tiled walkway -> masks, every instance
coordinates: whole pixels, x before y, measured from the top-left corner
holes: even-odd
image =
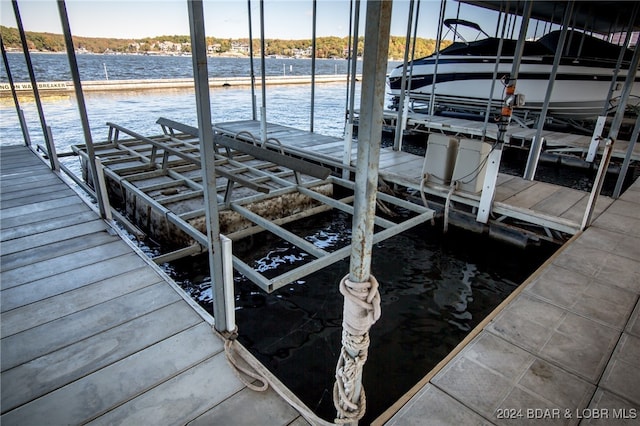
[[[640,179],[616,201],[586,230],[555,256],[501,312],[387,423],[391,425],[422,425],[427,418],[430,425],[471,424],[585,424],[628,425],[640,423],[640,318]]]

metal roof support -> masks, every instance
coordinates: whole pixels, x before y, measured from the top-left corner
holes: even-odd
[[[440,53],[440,46],[442,39],[442,25],[443,25],[446,8],[446,0],[441,0],[437,33],[435,51],[436,53],[433,76],[431,90],[431,95],[429,101],[429,115],[433,116],[434,112],[435,102],[435,87],[437,83],[437,79],[436,78],[438,70],[438,66]]]
[[[261,60],[261,93],[262,97],[261,102],[261,142],[265,144],[268,137],[267,132],[266,105],[266,78],[265,43],[264,20],[264,1],[260,0],[260,22]]]
[[[624,42],[620,48],[620,51],[612,78],[607,97],[604,103],[603,108],[601,115],[606,116],[609,110],[609,106],[613,95],[614,90],[617,84],[617,79],[624,57],[625,53],[631,37],[633,31],[635,20],[637,16],[640,5],[636,3],[631,14],[625,37]]]
[[[229,309],[233,310],[233,307],[226,306],[225,301],[229,299],[225,293],[221,239],[219,227],[217,195],[216,188],[215,155],[213,135],[213,129],[211,125],[211,106],[209,90],[203,7],[202,0],[187,0],[189,17],[196,100],[200,146],[200,151],[202,159],[202,180],[207,229],[207,242],[213,299],[213,310],[216,330],[223,332],[232,332],[233,323],[229,321],[230,315]]]
[[[612,122],[608,138],[615,142],[618,136],[619,130],[622,123],[630,94],[637,74],[640,61],[640,48],[637,44],[634,49],[634,52],[625,81],[624,85],[617,108],[616,114]],[[635,143],[632,139],[628,147],[620,174],[613,194],[613,198],[617,198],[621,195],[622,182],[629,166],[630,159]],[[638,134],[638,122],[637,120],[633,133],[637,140]]]
[[[22,22],[18,5],[16,0],[12,0],[12,4],[20,36],[27,69],[29,74],[36,105],[39,116],[44,139],[45,141],[48,152],[50,165],[53,170],[59,170],[59,166],[54,144],[49,127],[47,125],[44,111],[42,105],[35,75]]]
[[[640,60],[640,47],[636,45],[634,52],[625,81],[621,95],[618,103],[617,110],[611,125],[609,134],[609,138],[614,141],[617,139],[620,127],[622,123],[628,101],[637,73]]]
[[[65,1],[63,0],[58,0],[58,8],[63,31],[69,64],[79,111],[83,132],[85,142],[89,159],[89,169],[91,173],[95,188],[95,193],[97,200],[100,213],[102,218],[109,219],[111,215],[111,211],[106,198],[106,192],[100,191],[100,183],[103,179],[98,172],[100,165],[95,156],[93,142],[81,82],[80,76],[71,33]]]
[[[406,127],[406,122],[405,118],[408,111],[407,105],[405,105],[405,96],[409,98],[410,88],[407,88],[407,73],[411,32],[413,21],[414,0],[410,0],[409,7],[405,45],[405,50],[403,60],[403,67],[401,81],[401,86],[395,132],[393,150],[398,151],[402,150],[402,142],[404,131]]]
[[[542,147],[542,133],[548,110],[549,103],[558,69],[566,41],[569,21],[573,11],[574,1],[567,3],[563,19],[562,28],[558,43],[558,47],[555,54],[554,60],[550,74],[542,110],[538,119],[538,124],[535,135],[532,141],[526,166],[523,178],[529,180],[533,180],[536,170]]]
[[[16,109],[24,140],[26,146],[30,146],[31,142],[27,124],[25,119],[23,110],[21,109],[15,88],[6,52],[3,41],[0,34],[0,46],[9,84]]]
[[[254,54],[253,49],[252,23],[251,12],[251,0],[247,0],[248,19],[249,41],[249,51],[251,88],[252,110],[252,120],[257,120],[256,104],[255,85],[254,62],[253,58]]]
[[[621,195],[623,183],[629,167],[632,153],[637,142],[640,129],[640,115],[638,115],[635,124],[633,132],[623,161],[615,187],[613,194],[613,198],[617,199]]]
[[[491,116],[491,105],[493,101],[493,96],[499,68],[500,61],[506,29],[509,10],[509,4],[507,4],[504,13],[503,19],[502,30],[498,46],[496,60],[493,73],[489,96],[489,102],[487,103],[487,107],[485,111],[485,116],[482,131],[481,141],[485,140],[490,114]],[[498,28],[496,28],[496,36],[497,32]],[[496,26],[499,27],[499,24]]]
[[[350,17],[350,39],[348,56],[349,65],[347,83],[348,81],[347,94],[347,105],[343,153],[343,167],[342,178],[349,179],[353,136],[353,121],[355,106],[355,91],[357,64],[358,36],[359,30],[360,0],[355,0],[355,12],[353,1],[351,3],[351,9],[350,16],[352,13],[355,15]],[[353,33],[351,33],[351,25],[353,22]]]
[[[380,299],[375,278],[370,274],[376,201],[386,73],[387,67],[392,1],[376,1],[367,3],[361,106],[353,224],[349,275],[341,282],[340,290],[345,296],[343,319],[342,349],[336,370],[334,401],[340,421],[355,425],[364,414],[364,394],[362,386],[362,369],[366,359],[369,343],[368,331],[380,313]]]
[[[528,28],[528,24],[530,20],[533,5],[533,1],[529,0],[525,3],[523,10],[523,16],[519,34],[518,40],[514,54],[512,69],[510,78],[513,80],[517,80],[521,61],[526,40],[526,36]]]
[[[314,118],[315,110],[314,112],[315,100],[315,88],[316,66],[316,41],[317,7],[317,0],[312,0],[313,7],[312,8],[312,42],[311,79],[311,89],[310,112],[310,132],[314,132]]]

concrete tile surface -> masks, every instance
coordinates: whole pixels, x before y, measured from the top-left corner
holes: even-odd
[[[555,265],[550,265],[539,277],[526,288],[525,292],[557,306],[561,307],[577,314],[620,330],[626,325],[627,318],[634,306],[635,295],[631,292],[621,288],[603,284],[578,272],[569,270]]]
[[[433,385],[429,384],[422,389],[397,413],[385,424],[392,426],[423,426],[427,421],[429,425],[438,426],[446,426],[454,424],[465,425],[491,425],[491,423],[475,412],[462,404]]]
[[[596,426],[626,426],[637,425],[640,421],[640,406],[622,398],[604,389],[598,388],[588,408],[585,410],[574,413],[574,417],[581,417],[581,425]]]
[[[618,344],[604,373],[600,383],[601,387],[637,405],[640,405],[640,369],[638,368],[640,357],[640,338],[624,333]]]

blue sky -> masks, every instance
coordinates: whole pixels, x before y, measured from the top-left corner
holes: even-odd
[[[72,34],[77,36],[131,38],[165,35],[189,35],[187,0],[66,0]],[[311,38],[312,0],[265,0],[265,38],[306,39]],[[204,0],[205,29],[208,36],[227,38],[248,38],[247,0]],[[25,31],[62,33],[56,0],[17,0]],[[348,34],[349,20],[349,0],[317,0],[317,36],[343,36]],[[435,39],[440,0],[421,0],[419,36]],[[462,3],[459,15],[466,19],[478,21],[491,35],[495,30],[496,15]],[[409,0],[393,0],[391,35],[405,35],[409,4]],[[0,0],[0,21],[2,25],[16,27],[11,0]],[[259,0],[252,0],[253,35],[256,39],[260,36],[259,18]],[[454,17],[458,9],[458,2],[449,0],[447,4],[448,17]],[[363,8],[361,12],[361,33],[364,32],[365,1],[361,1]]]

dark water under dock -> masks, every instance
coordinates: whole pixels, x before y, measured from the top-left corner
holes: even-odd
[[[480,236],[452,229],[445,236],[438,227],[424,225],[374,246],[372,266],[373,273],[381,284],[382,317],[371,329],[371,345],[363,379],[368,401],[368,410],[362,424],[368,424],[405,393],[443,358],[484,318],[542,263],[556,248],[548,246],[520,249]],[[243,277],[236,275],[236,314],[241,342],[321,417],[331,420],[335,414],[332,399],[335,366],[339,355],[343,299],[338,290],[338,282],[349,271],[348,259],[269,294],[263,292]],[[304,260],[306,254],[268,234],[260,234],[234,244],[234,254],[245,260],[255,259],[254,264],[266,273],[287,268]],[[339,212],[331,212],[291,224],[291,229],[318,245],[332,249],[348,244],[351,231],[347,216]],[[211,296],[207,258],[202,256],[173,263],[168,267],[174,278],[204,307],[211,312]]]

